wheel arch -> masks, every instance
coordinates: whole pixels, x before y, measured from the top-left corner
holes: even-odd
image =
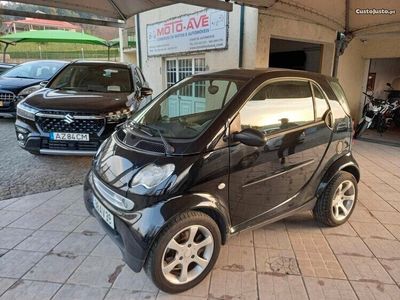
[[[339,171],[343,171],[347,172],[351,174],[355,177],[356,181],[359,182],[361,175],[360,170],[357,163],[351,153],[349,153],[341,157],[332,163],[328,168],[324,174],[320,183],[317,189],[316,196],[317,198],[321,196],[327,186],[333,178]]]

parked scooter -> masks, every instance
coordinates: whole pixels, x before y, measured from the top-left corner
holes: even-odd
[[[400,128],[400,90],[396,89],[392,84],[388,83],[386,84],[389,88],[389,89],[384,91],[388,93],[387,101],[393,106],[392,111],[392,115],[391,117],[396,126]],[[396,83],[396,80],[394,80],[394,83]]]
[[[387,122],[385,117],[386,113],[390,108],[390,105],[388,101],[381,99],[374,98],[374,96],[363,92],[367,100],[364,106],[363,111],[363,115],[355,129],[354,138],[358,138],[364,133],[366,129],[371,128],[376,128],[378,132],[382,134],[387,128]]]

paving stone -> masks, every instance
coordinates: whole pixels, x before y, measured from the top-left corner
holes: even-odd
[[[372,238],[391,239],[395,239],[395,238],[382,224],[378,223],[367,223],[369,224],[358,222],[351,222],[351,225],[360,236],[362,238]]]
[[[376,194],[372,192],[366,197],[359,197],[359,200],[368,210],[392,212],[396,210],[388,203]]]
[[[111,238],[106,235],[96,247],[92,252],[90,255],[93,256],[102,256],[107,257],[122,258],[122,255],[120,250],[116,244],[111,240]]]
[[[105,300],[130,300],[134,299],[141,300],[155,300],[157,296],[157,293],[142,292],[140,291],[124,290],[116,289],[112,288],[110,290],[105,298]],[[174,299],[178,295],[173,295]]]
[[[259,300],[270,299],[291,299],[295,300],[308,299],[306,291],[301,277],[299,276],[288,275],[266,274],[259,274],[258,277]]]
[[[372,282],[356,282],[352,281],[351,283],[358,297],[362,300],[379,300],[384,299],[391,300],[395,300],[399,299],[400,291],[399,287],[395,285],[384,284],[384,283],[378,281]]]
[[[209,297],[213,299],[215,298],[220,299],[258,299],[257,290],[257,285],[256,272],[252,271],[234,272],[236,271],[218,270],[218,269],[212,271],[210,282],[210,286]]]
[[[67,252],[59,254],[51,253],[47,255],[25,275],[24,279],[47,281],[61,283],[65,282],[68,278],[79,265],[83,261],[84,257],[82,256],[77,256]]]
[[[80,299],[91,300],[96,300],[103,299],[109,289],[104,288],[84,286],[83,285],[65,284],[56,294],[52,300],[76,300]]]
[[[54,218],[55,217],[57,213],[51,213],[40,212],[42,213],[29,212],[9,225],[9,227],[21,228],[30,229],[38,229],[50,220]]]
[[[11,286],[18,280],[16,279],[4,278],[0,278],[0,296]]]
[[[388,224],[384,226],[395,236],[397,240],[400,240],[400,225],[396,225]]]
[[[56,191],[51,191],[47,192],[24,196],[20,198],[11,205],[7,206],[7,210],[12,210],[16,211],[29,212],[34,208],[45,202],[49,199],[60,193],[60,190],[54,190]]]
[[[389,273],[398,285],[400,286],[400,260],[398,259],[379,259],[380,262],[388,273]]]
[[[7,252],[7,253],[0,257],[0,277],[20,278],[22,276],[43,257],[43,253],[17,250],[11,250]]]
[[[388,201],[389,204],[395,209],[399,212],[400,212],[400,201]]]
[[[325,227],[321,228],[322,231],[325,236],[331,235],[336,236],[357,236],[357,234],[355,231],[348,222],[336,227]]]
[[[290,241],[286,229],[285,225],[282,221],[278,223],[269,225],[262,228],[254,231],[254,243],[256,247],[264,247],[272,249],[290,250],[291,246]]]
[[[373,254],[359,237],[352,237],[332,236],[327,236],[327,239],[332,249],[335,254],[352,255],[369,257],[373,257]]]
[[[6,208],[6,207],[19,200],[19,198],[11,198],[13,199],[1,200],[0,201],[0,209]]]
[[[368,210],[363,206],[362,207],[358,202],[352,214],[349,219],[352,222],[372,223],[379,223],[375,216]]]
[[[400,213],[398,212],[389,212],[375,211],[371,211],[372,214],[383,224],[393,224],[400,225]]]
[[[11,249],[14,247],[26,238],[33,232],[32,230],[13,228],[2,228],[4,229],[0,229],[0,246],[3,248]]]
[[[103,229],[96,219],[94,217],[90,216],[75,229],[74,232],[84,232],[95,233],[105,235],[105,233]]]
[[[71,232],[85,220],[85,217],[81,216],[76,216],[60,214],[57,216],[42,227],[41,226],[41,230],[47,230],[60,231]]]
[[[218,259],[214,267],[225,270],[240,271],[255,271],[255,262],[254,251],[253,247],[245,247],[229,245],[223,245],[221,249]]]
[[[233,237],[228,240],[228,244],[230,245],[241,246],[247,246],[251,247],[254,245],[253,236],[253,232],[248,230],[243,232],[242,232]]]
[[[358,299],[351,286],[349,282],[345,280],[331,279],[321,278],[315,278],[305,277],[304,280],[307,291],[308,291],[309,299],[314,300],[329,300],[344,299],[349,300],[354,299],[354,300]]]
[[[374,239],[370,238],[371,239],[365,239],[365,242],[377,258],[394,259],[399,259],[400,261],[400,242],[395,240]]]
[[[0,211],[0,227],[4,227],[8,225],[19,218],[25,214],[25,212],[17,211],[10,211],[3,209],[1,210]]]
[[[35,232],[21,243],[15,247],[16,249],[29,251],[48,252],[66,237],[68,233],[64,232],[48,231],[39,231],[41,230]]]
[[[346,278],[337,260],[324,237],[321,233],[311,233],[291,232],[289,235],[297,260],[301,273],[304,276],[342,279]]]
[[[121,259],[103,258],[89,256],[85,260],[77,269],[68,280],[68,283],[75,284],[80,284],[98,287],[110,287],[115,281],[122,271],[122,269],[127,267]]]
[[[135,291],[143,291],[153,293],[157,293],[158,289],[157,288],[145,273],[144,271],[137,273],[133,272],[128,266],[125,266],[120,274],[116,279],[112,287],[114,288]]]
[[[68,252],[77,255],[88,255],[97,245],[104,236],[95,233],[89,232],[77,233],[79,232],[74,232],[69,235],[60,243],[54,248],[53,252],[58,253]]]
[[[275,273],[295,275],[299,275],[300,273],[294,253],[292,250],[281,250],[275,249],[261,248],[255,247],[256,264],[257,272],[268,273]]]
[[[349,280],[361,281],[364,280],[373,280],[378,281],[384,283],[393,284],[393,282],[389,275],[382,266],[376,258],[360,257],[356,256],[342,255],[336,255],[341,265]]]
[[[200,297],[183,295],[179,294],[178,295],[176,294],[170,295],[160,292],[157,296],[156,300],[200,300],[204,299],[204,300],[208,299],[212,299],[213,298]]]
[[[83,200],[79,200],[72,203],[68,208],[63,211],[63,214],[71,215],[82,216],[88,217],[89,215],[84,204],[84,202]]]
[[[1,300],[12,300],[16,299],[33,300],[41,300],[50,299],[54,295],[61,285],[56,283],[46,282],[31,281],[20,279],[2,295]]]

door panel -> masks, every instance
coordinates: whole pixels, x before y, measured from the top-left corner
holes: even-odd
[[[330,140],[331,132],[323,121],[314,122],[314,116],[311,91],[306,95],[307,90],[297,100],[293,98],[279,98],[279,106],[265,95],[264,103],[259,102],[259,99],[251,100],[244,106],[238,116],[231,125],[231,134],[249,126],[259,130],[264,133],[266,141],[265,145],[261,147],[253,147],[238,143],[230,144],[230,172],[229,197],[232,222],[234,226],[256,217],[266,212],[271,212],[288,203],[299,194],[314,173],[323,157]],[[285,86],[274,86],[275,92],[277,88],[288,88]],[[272,124],[277,122],[279,116],[280,124]],[[256,100],[257,104],[249,103]],[[306,111],[307,105],[311,112]],[[298,197],[292,201],[299,201]],[[302,125],[302,120],[307,124]],[[297,104],[302,102],[303,106]],[[296,89],[291,92],[295,93]],[[266,120],[274,120],[270,122]]]

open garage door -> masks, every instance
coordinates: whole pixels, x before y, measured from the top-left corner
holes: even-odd
[[[321,51],[322,45],[319,44],[281,39],[272,38],[270,42],[270,50],[269,65],[270,67],[294,69],[298,70],[302,70],[314,72],[320,72],[321,66]]]

